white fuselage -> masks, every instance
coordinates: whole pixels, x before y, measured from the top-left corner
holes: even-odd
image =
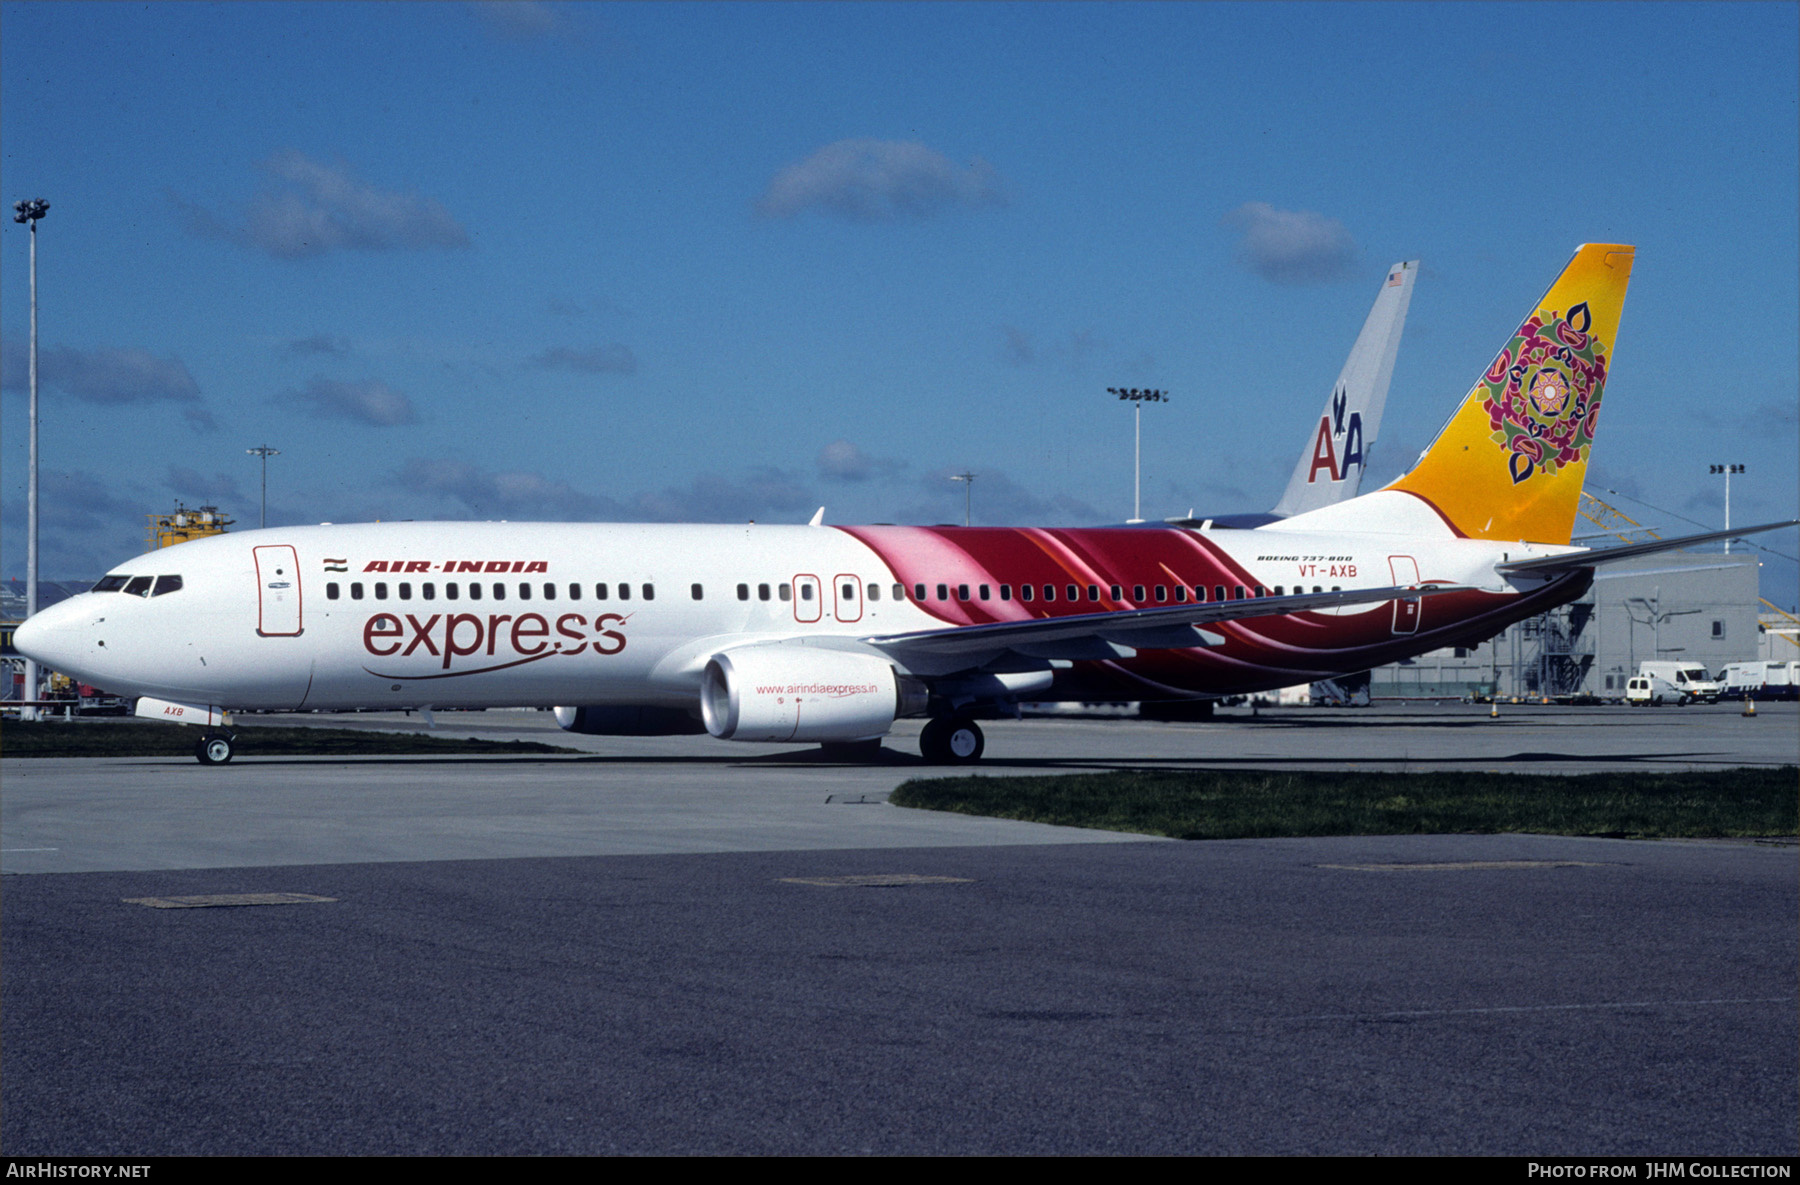
[[[1059,687],[1082,694],[1081,668],[1143,686],[1143,695],[1198,695],[1303,681],[1379,653],[1417,653],[1462,628],[1486,628],[1547,587],[1540,579],[1509,586],[1494,575],[1497,560],[1557,550],[1416,534],[1313,532],[1298,526],[1250,531],[1125,528],[1054,531],[958,528],[462,523],[384,523],[273,529],[210,537],[138,557],[113,569],[116,577],[180,575],[174,592],[95,591],[63,601],[19,628],[18,647],[57,669],[114,693],[248,709],[307,709],[645,704],[694,707],[708,658],[737,647],[781,640],[843,650],[867,649],[860,639],[983,623],[1164,605],[1176,599],[1437,582],[1482,588],[1478,605],[1390,602],[1220,624],[1229,644],[1203,654],[1205,678],[1133,672],[1131,662],[1060,664]]]

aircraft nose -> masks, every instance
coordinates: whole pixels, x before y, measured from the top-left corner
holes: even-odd
[[[72,630],[71,619],[63,604],[49,607],[32,616],[15,628],[13,642],[18,651],[43,666],[58,669],[71,665],[78,653],[79,640]]]

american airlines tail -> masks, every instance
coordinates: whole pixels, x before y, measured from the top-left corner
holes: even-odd
[[[1418,260],[1394,263],[1334,386],[1320,418],[1300,456],[1284,494],[1272,513],[1287,518],[1356,496],[1377,435],[1418,268]]]
[[[1634,257],[1634,247],[1614,244],[1582,245],[1410,471],[1378,493],[1396,491],[1424,501],[1461,537],[1567,545],[1570,541]]]

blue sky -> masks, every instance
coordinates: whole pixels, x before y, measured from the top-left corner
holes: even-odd
[[[259,472],[246,447],[268,442],[270,523],[412,518],[804,521],[822,503],[829,521],[960,521],[963,489],[946,475],[972,469],[976,521],[1066,524],[1120,521],[1131,513],[1131,415],[1106,386],[1156,385],[1172,400],[1145,413],[1144,514],[1259,511],[1272,505],[1391,261],[1424,260],[1369,480],[1387,481],[1415,457],[1579,242],[1633,242],[1639,253],[1588,485],[1641,521],[1678,531],[1722,521],[1723,483],[1706,466],[1734,461],[1733,521],[1768,521],[1800,512],[1800,108],[1796,5],[376,4],[0,3],[0,192],[53,204],[40,229],[44,576],[91,577],[141,548],[145,514],[207,502],[254,526]],[[23,574],[28,236],[8,219],[0,255],[0,340],[5,366],[0,538],[5,576]],[[1766,537],[1764,595],[1794,605],[1800,539]]]

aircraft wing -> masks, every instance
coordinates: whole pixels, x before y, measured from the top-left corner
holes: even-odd
[[[1469,586],[1427,585],[1284,595],[971,625],[863,638],[864,643],[889,654],[924,674],[937,673],[977,665],[1007,650],[1029,658],[1082,660],[1128,658],[1138,650],[1186,648],[1221,645],[1225,637],[1200,627],[1212,623],[1422,597],[1469,590]]]
[[[1520,575],[1553,576],[1585,568],[1592,568],[1626,559],[1800,525],[1800,519],[1767,524],[1600,549],[1580,551],[1498,564],[1495,569],[1503,576]]]

